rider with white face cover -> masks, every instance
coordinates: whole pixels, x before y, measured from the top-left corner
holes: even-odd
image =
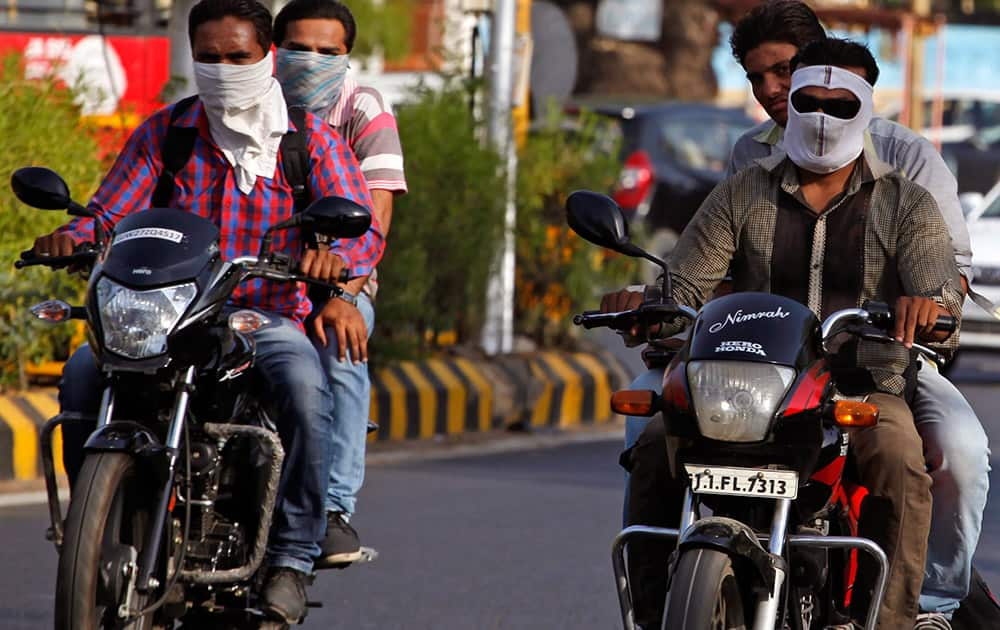
[[[288,130],[287,110],[280,86],[273,76],[273,56],[269,52],[261,61],[247,65],[194,62],[195,79],[200,98],[204,104],[212,138],[236,172],[239,190],[246,195],[252,190],[257,176],[270,178],[274,175],[281,138]]]
[[[873,86],[860,76],[848,70],[830,66],[807,66],[793,72],[789,94],[788,119],[784,136],[784,144],[788,157],[800,168],[818,174],[832,173],[853,163],[862,153],[864,146],[864,134],[873,116]],[[795,106],[797,92],[802,88],[814,86],[832,89],[847,89],[860,101],[860,107],[853,117],[846,119],[822,111],[800,112]]]

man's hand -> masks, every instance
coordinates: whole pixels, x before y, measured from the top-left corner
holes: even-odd
[[[62,232],[53,232],[36,239],[32,251],[37,255],[42,257],[59,256],[68,256],[74,253],[75,243],[68,233]]]
[[[338,345],[338,359],[342,362],[346,360],[348,348],[354,363],[367,362],[368,358],[367,351],[368,331],[363,317],[358,309],[341,298],[329,299],[313,322],[315,336],[325,347],[328,343],[325,327],[332,327],[336,334]]]
[[[310,278],[330,283],[337,283],[342,270],[346,265],[342,259],[325,248],[319,249],[306,249],[300,264],[302,274]]]
[[[929,298],[904,296],[897,300],[895,306],[895,325],[893,335],[896,340],[903,343],[907,348],[911,348],[916,337],[932,341],[942,341],[948,337],[948,332],[934,332],[933,329],[939,315],[951,315],[948,311]]]
[[[602,297],[601,308],[601,313],[614,313],[627,311],[636,309],[644,302],[644,293],[626,290],[619,291],[607,294]],[[640,342],[641,329],[637,323],[627,332],[626,345],[633,343]]]

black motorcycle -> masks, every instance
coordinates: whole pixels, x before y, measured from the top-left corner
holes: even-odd
[[[172,628],[178,619],[188,628],[271,627],[257,607],[261,573],[284,454],[269,415],[268,403],[253,394],[254,331],[270,323],[260,312],[227,308],[229,297],[242,282],[255,277],[281,282],[307,282],[337,292],[339,288],[295,274],[295,260],[270,248],[273,232],[290,229],[337,238],[358,238],[370,227],[370,211],[346,199],[331,197],[316,200],[306,210],[269,229],[262,238],[259,256],[222,261],[218,227],[202,217],[175,209],[151,209],[122,218],[107,239],[95,218],[95,242],[80,246],[71,256],[40,257],[25,251],[15,266],[43,265],[91,270],[84,308],[53,300],[35,306],[32,313],[46,322],[86,319],[91,350],[107,384],[96,419],[64,413],[49,421],[40,434],[51,521],[48,535],[60,552],[55,601],[55,627],[60,630]],[[96,420],[97,429],[87,440],[82,468],[74,484],[65,525],[61,515],[51,446],[53,430],[64,423]],[[94,218],[93,212],[70,199],[66,183],[51,170],[30,166],[12,176],[12,187],[19,200],[38,209],[67,210],[70,215]]]
[[[676,528],[630,526],[620,533],[613,544],[613,563],[625,630],[635,630],[626,554],[629,543],[639,538],[661,539],[677,545],[665,568],[670,580],[662,626],[663,630],[814,629],[847,623],[858,569],[858,551],[872,555],[877,569],[865,627],[874,629],[889,570],[885,553],[874,541],[856,536],[860,505],[867,492],[846,471],[850,430],[875,425],[879,411],[834,378],[827,360],[833,339],[849,337],[892,343],[893,316],[887,305],[870,302],[859,308],[836,311],[821,323],[806,306],[784,297],[761,293],[735,293],[709,301],[699,312],[673,302],[667,265],[629,242],[627,224],[616,203],[602,195],[581,190],[567,198],[568,224],[584,239],[626,255],[647,258],[663,268],[662,285],[649,289],[639,309],[620,313],[585,312],[574,319],[585,328],[608,327],[624,333],[637,325],[643,330],[680,319],[687,320],[688,340],[651,340],[647,363],[665,368],[663,393],[628,391],[616,392],[612,405],[619,414],[645,416],[663,413],[667,439],[664,450],[675,478],[686,480],[681,516]],[[940,317],[936,329],[953,331],[957,323],[951,317]],[[934,350],[914,344],[920,351],[937,358]]]

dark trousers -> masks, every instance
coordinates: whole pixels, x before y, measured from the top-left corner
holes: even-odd
[[[912,628],[918,609],[918,601],[923,575],[931,508],[930,477],[926,472],[921,442],[908,407],[900,397],[878,393],[868,399],[880,408],[880,424],[851,434],[851,448],[861,482],[869,491],[859,525],[860,535],[874,540],[886,553],[891,567],[888,587],[879,616],[879,627],[885,630]],[[623,463],[631,469],[626,510],[626,524],[671,527],[679,526],[685,482],[672,477],[667,455],[663,420],[658,416],[650,422],[630,451],[623,458]],[[675,545],[668,543],[639,540],[629,546],[629,571],[636,622],[646,628],[660,628],[667,590],[667,560]],[[863,621],[870,597],[868,591],[876,570],[873,564],[863,558],[855,591],[852,616]]]

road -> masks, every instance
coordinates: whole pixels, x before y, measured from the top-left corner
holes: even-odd
[[[311,613],[305,627],[407,630],[495,629],[544,630],[620,627],[609,559],[609,543],[618,528],[622,475],[616,464],[619,441],[614,439],[551,448],[431,461],[411,461],[371,467],[355,521],[365,543],[377,546],[382,556],[374,563],[342,571],[322,572],[311,593],[326,606]],[[23,630],[50,627],[56,555],[42,536],[46,517],[42,506],[0,509],[0,538],[5,544],[0,556],[0,629]],[[993,444],[1000,444],[1000,384],[1000,357],[965,357],[954,376],[985,422]],[[1000,483],[994,483],[976,564],[994,588],[1000,589],[1000,547],[988,543],[1000,534]],[[996,455],[994,469],[1000,469],[1000,455]]]

